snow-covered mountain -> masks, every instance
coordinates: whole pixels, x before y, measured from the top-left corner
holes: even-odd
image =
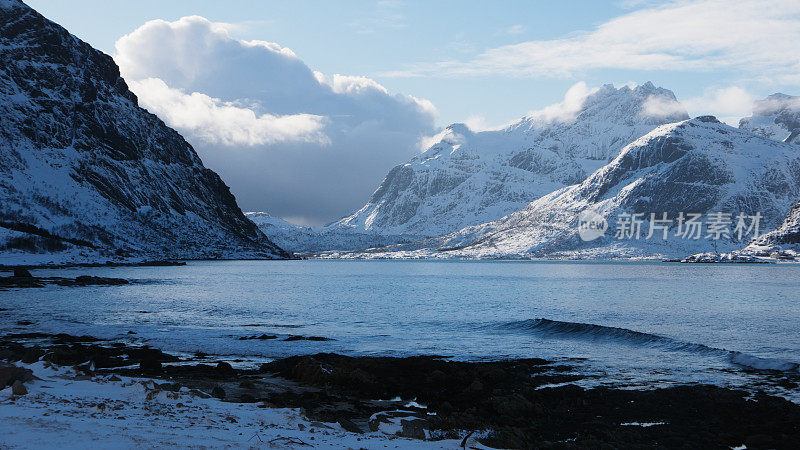
[[[375,250],[357,256],[388,257],[591,257],[595,258],[632,257],[678,257],[710,250],[729,251],[742,246],[752,238],[745,229],[740,240],[735,230],[739,213],[749,216],[761,215],[759,230],[769,230],[781,223],[792,205],[800,196],[800,149],[796,146],[762,137],[721,123],[710,115],[659,127],[627,146],[609,163],[575,186],[566,187],[539,198],[523,209],[498,220],[425,241]],[[586,242],[580,236],[577,219],[586,211],[590,211],[607,220],[608,229],[604,236]],[[676,235],[680,212],[703,214],[700,238],[696,240]],[[709,213],[730,213],[729,237],[714,241],[707,238]],[[631,223],[623,214],[643,213],[639,240],[627,235],[618,240],[614,232],[624,223]],[[651,212],[660,220],[664,212],[673,221],[653,224],[669,226],[665,240],[661,227],[655,228],[655,235],[648,240]],[[747,218],[744,224],[749,227],[753,219]]]
[[[755,254],[761,256],[771,256],[779,258],[790,256],[795,258],[800,257],[800,200],[792,208],[785,220],[776,229],[764,234],[749,244],[744,250],[745,253]]]
[[[178,133],[137,105],[137,97],[129,91],[111,57],[99,52],[18,0],[0,0],[0,227],[0,254],[4,263],[36,261],[25,256],[46,253],[43,261],[60,260],[54,253],[69,258],[175,258],[288,257],[243,215],[229,190],[216,173],[204,167],[194,150]]]
[[[374,232],[366,232],[355,229],[335,227],[309,227],[297,225],[264,212],[245,212],[246,217],[255,223],[277,245],[286,250],[295,253],[317,253],[334,250],[343,251],[354,251],[368,248],[393,244],[411,242],[418,239],[412,236],[382,235]]]
[[[564,103],[527,116],[502,130],[473,132],[464,124],[452,124],[438,136],[438,141],[413,159],[392,169],[365,205],[352,215],[332,224],[329,228],[349,229],[380,234],[425,237],[434,236],[497,219],[522,208],[530,202],[557,189],[579,183],[591,173],[609,162],[625,145],[660,125],[687,119],[686,112],[653,115],[646,106],[654,99],[675,103],[674,93],[648,83],[633,88],[605,85],[585,97],[576,99],[568,95]]]
[[[800,145],[800,97],[777,93],[756,102],[753,109],[753,114],[749,117],[741,119],[739,127],[770,139],[792,143]]]
[[[800,260],[800,200],[793,206],[785,220],[775,229],[761,235],[744,248],[727,252],[706,252],[693,254],[686,257],[683,262],[720,263],[752,263],[759,262],[796,261]]]

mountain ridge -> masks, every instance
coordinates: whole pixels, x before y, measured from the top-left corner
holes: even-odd
[[[475,132],[463,124],[452,124],[439,134],[435,143],[406,163],[393,167],[362,209],[324,228],[348,230],[356,234],[375,233],[382,235],[424,238],[438,235],[499,218],[522,208],[531,201],[557,189],[579,182],[614,156],[624,145],[659,125],[689,118],[685,112],[672,112],[665,115],[650,115],[646,103],[654,97],[675,102],[675,95],[648,82],[636,87],[605,85],[588,93],[580,102],[570,98],[569,92],[564,103],[526,116],[501,130]]]
[[[283,258],[291,256],[274,244],[244,216],[229,189],[216,173],[204,167],[194,150],[179,134],[154,115],[139,107],[136,96],[129,91],[113,59],[82,41],[18,0],[1,0],[0,5],[0,153],[0,218],[4,225],[1,246],[4,258],[53,259],[44,255],[56,248],[67,258],[79,259],[94,258],[171,258],[182,259],[252,257]]]
[[[616,158],[579,184],[559,189],[536,200],[521,210],[496,221],[462,229],[457,232],[415,243],[370,250],[354,257],[444,257],[499,258],[560,257],[575,258],[674,258],[714,249],[728,251],[742,246],[743,242],[730,239],[714,243],[674,238],[672,228],[666,241],[616,240],[607,235],[589,243],[579,240],[577,222],[580,213],[590,210],[604,217],[612,231],[621,214],[646,213],[666,213],[674,219],[679,213],[701,213],[724,212],[732,214],[762,215],[761,229],[769,229],[780,224],[790,207],[800,195],[800,152],[796,146],[772,140],[723,124],[708,115],[689,120],[661,126],[625,147]],[[649,221],[645,220],[642,225],[646,232]]]

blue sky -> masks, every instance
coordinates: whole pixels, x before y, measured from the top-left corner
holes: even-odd
[[[297,223],[316,225],[345,216],[362,206],[392,167],[410,160],[444,125],[463,121],[475,130],[494,128],[561,101],[570,87],[651,82],[674,91],[690,115],[712,114],[735,126],[740,118],[750,114],[753,101],[775,92],[800,94],[800,0],[720,0],[512,1],[496,2],[474,1],[199,1],[27,0],[31,6],[99,49],[114,56],[128,84],[144,106],[186,137],[206,164],[229,184],[243,210],[261,210]]]
[[[619,68],[577,70],[567,74],[529,76],[497,70],[492,73],[456,76],[431,73],[412,77],[387,76],[387,72],[402,70],[410,66],[454,59],[466,61],[490,49],[527,41],[549,40],[589,32],[612,19],[643,9],[653,8],[658,2],[632,1],[507,1],[495,3],[480,1],[305,1],[289,2],[232,0],[223,2],[178,0],[164,1],[143,0],[139,2],[78,0],[28,0],[30,5],[103,51],[114,53],[114,41],[152,19],[174,20],[187,15],[200,15],[212,21],[231,23],[231,35],[241,39],[259,39],[274,42],[291,49],[311,68],[327,74],[365,75],[379,82],[390,91],[409,94],[431,100],[439,112],[438,124],[442,125],[476,116],[483,117],[489,126],[504,123],[559,100],[572,83],[583,81],[590,85],[651,81],[676,92],[679,99],[698,98],[710,90],[739,86],[753,96],[761,97],[780,90],[798,94],[798,86],[785,82],[755,80],[735,69],[705,70],[634,70]],[[735,111],[718,111],[720,115],[735,114]]]

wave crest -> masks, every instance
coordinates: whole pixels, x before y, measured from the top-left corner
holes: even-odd
[[[794,362],[773,358],[763,358],[736,351],[731,351],[701,344],[686,342],[663,336],[621,328],[586,323],[558,321],[542,318],[502,323],[500,329],[508,331],[524,331],[551,337],[586,340],[604,340],[628,345],[654,348],[666,351],[696,353],[726,358],[731,363],[750,370],[763,371],[800,372],[800,364]]]

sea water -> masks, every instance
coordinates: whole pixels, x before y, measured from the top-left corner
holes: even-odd
[[[0,324],[5,333],[33,331],[60,332],[126,340],[175,352],[200,352],[253,362],[297,354],[332,352],[354,355],[440,355],[462,360],[538,357],[572,365],[589,377],[581,383],[639,387],[698,382],[729,386],[765,389],[797,400],[797,390],[775,380],[800,375],[800,265],[701,265],[630,262],[307,260],[299,261],[209,261],[171,267],[114,267],[35,270],[33,275],[72,277],[85,274],[135,280],[125,286],[28,288],[0,291]],[[326,337],[331,341],[283,341],[290,335]],[[239,339],[263,334],[279,336],[270,340]],[[33,325],[17,325],[17,321],[33,321]]]

